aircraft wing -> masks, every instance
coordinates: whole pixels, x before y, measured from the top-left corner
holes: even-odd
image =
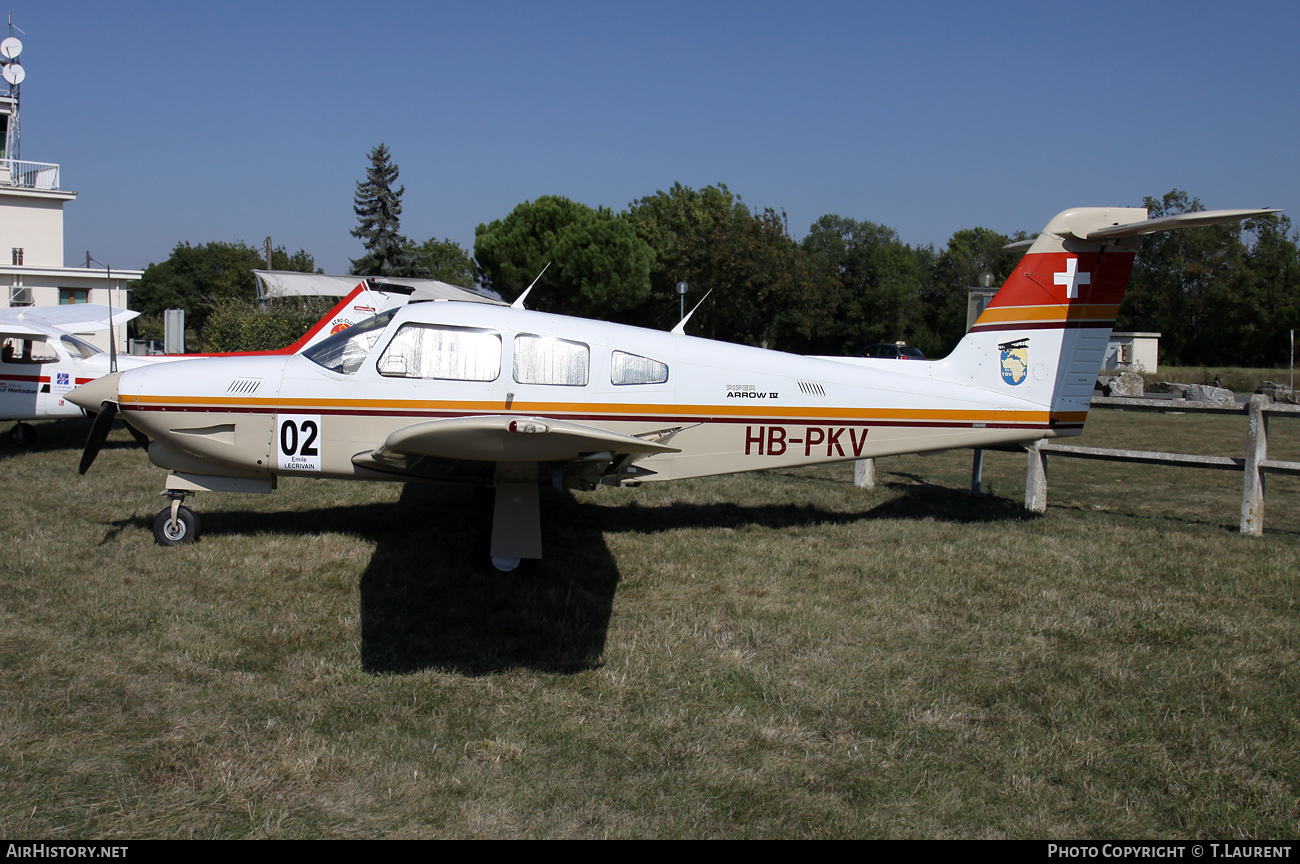
[[[14,307],[0,309],[0,333],[7,337],[42,338],[61,333],[80,333],[101,331],[113,326],[123,324],[137,317],[140,312],[97,304],[73,304],[73,305],[30,307]]]
[[[368,453],[359,454],[353,460],[357,465],[404,473],[411,469],[413,460],[422,457],[443,460],[492,463],[511,462],[570,462],[602,454],[611,459],[617,456],[636,456],[680,451],[657,440],[632,436],[569,421],[501,415],[486,415],[440,419],[411,424],[390,434],[383,444]],[[653,435],[657,438],[670,437],[676,429]]]

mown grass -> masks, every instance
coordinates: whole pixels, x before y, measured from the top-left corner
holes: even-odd
[[[158,549],[149,532],[163,478],[119,430],[87,478],[75,476],[85,425],[47,422],[36,449],[0,448],[9,508],[0,529],[0,834],[11,838],[254,837],[806,837],[1285,838],[1300,828],[1297,731],[1300,507],[1293,478],[1271,478],[1264,538],[1237,535],[1240,475],[1053,459],[1045,516],[1022,510],[1024,457],[986,455],[986,496],[969,495],[969,452],[880,460],[876,489],[854,488],[848,464],[544,498],[547,559],[523,576],[482,573],[477,556],[486,515],[463,488],[288,481],[273,496],[198,496],[206,536],[197,546]],[[1094,412],[1081,443],[1241,455],[1245,419]],[[1300,459],[1300,423],[1274,421],[1271,454]]]

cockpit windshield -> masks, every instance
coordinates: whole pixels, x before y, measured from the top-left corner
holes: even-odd
[[[303,356],[331,371],[343,374],[352,374],[359,368],[398,309],[394,309],[368,319],[331,336],[303,352]]]

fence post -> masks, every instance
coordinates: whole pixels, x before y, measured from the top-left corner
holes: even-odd
[[[854,462],[854,484],[861,488],[873,488],[875,485],[875,459],[861,459]]]
[[[982,471],[984,452],[983,448],[973,448],[973,459],[972,468],[971,491],[978,493],[981,491],[982,483]]]
[[[1025,490],[1025,508],[1033,512],[1044,513],[1047,507],[1047,452],[1040,449],[1040,445],[1044,443],[1046,439],[1041,439],[1027,445],[1028,461]]]
[[[1270,401],[1268,396],[1256,393],[1250,400],[1248,443],[1245,461],[1240,533],[1259,536],[1263,534],[1265,489],[1265,476],[1260,464],[1267,459],[1267,436],[1268,418],[1263,409]]]

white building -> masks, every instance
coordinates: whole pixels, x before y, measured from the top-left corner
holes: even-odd
[[[1112,332],[1102,366],[1102,372],[1123,372],[1127,371],[1153,373],[1158,370],[1158,356],[1160,333],[1146,332]]]
[[[0,279],[5,286],[3,298],[7,306],[39,306],[94,302],[129,309],[130,283],[141,278],[142,270],[109,270],[97,264],[89,267],[64,267],[63,205],[76,199],[77,193],[61,188],[60,165],[20,160],[18,129],[19,88],[23,75],[11,37],[1,42],[7,92],[0,93]],[[85,337],[107,351],[109,345],[109,333],[105,331]],[[115,328],[118,351],[126,350],[126,324]]]

